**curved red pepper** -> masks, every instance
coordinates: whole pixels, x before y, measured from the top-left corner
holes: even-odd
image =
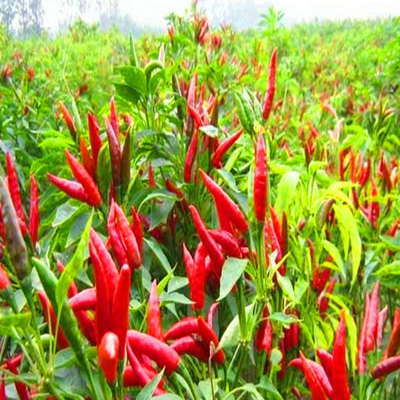
[[[268,87],[265,95],[263,108],[262,115],[263,119],[267,120],[270,114],[272,107],[275,93],[276,85],[276,77],[277,55],[277,49],[275,48],[272,53],[269,66]]]
[[[241,128],[240,130],[230,136],[223,141],[217,148],[211,160],[211,164],[217,169],[222,168],[222,158],[233,145],[240,137],[242,135],[243,131]]]
[[[199,333],[206,348],[211,350],[210,347],[212,342],[213,349],[216,350],[219,344],[219,341],[215,333],[212,328],[208,325],[202,317],[198,317],[198,327]],[[212,359],[219,364],[223,364],[225,360],[225,355],[222,349],[212,355]]]
[[[164,340],[173,340],[178,339],[185,336],[188,336],[199,333],[198,322],[197,318],[191,317],[186,317],[179,321],[175,324],[169,329],[167,331],[164,335]]]
[[[300,355],[302,367],[309,387],[310,388],[312,400],[326,400],[326,395],[323,388],[314,371],[310,364],[309,360],[306,359],[300,350]]]
[[[67,180],[53,175],[49,173],[47,175],[49,181],[59,189],[65,193],[70,197],[77,200],[84,202],[90,205],[90,202],[87,194],[85,190],[81,184],[76,182]]]
[[[117,335],[112,332],[106,332],[103,337],[99,345],[98,349],[98,353],[99,363],[105,377],[108,383],[113,383],[116,381],[117,375],[118,353],[119,349],[119,340]]]

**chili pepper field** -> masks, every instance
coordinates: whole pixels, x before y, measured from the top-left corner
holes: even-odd
[[[194,7],[183,16],[169,15],[164,33],[144,35],[134,39],[114,29],[102,33],[97,26],[76,21],[66,32],[55,37],[13,38],[0,31],[0,399],[190,399],[194,400],[271,399],[396,399],[400,397],[400,184],[399,180],[400,120],[400,19],[305,23],[288,27],[271,24],[240,32],[227,25],[212,27],[204,13]]]

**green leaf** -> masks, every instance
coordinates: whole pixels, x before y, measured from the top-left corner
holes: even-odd
[[[275,312],[271,314],[270,314],[269,318],[270,320],[278,322],[282,324],[286,327],[288,327],[292,324],[297,323],[300,321],[295,316],[290,314],[286,314],[282,312]]]
[[[142,389],[138,395],[137,394],[136,400],[151,400],[153,397],[153,395],[164,374],[164,370],[166,368],[163,368],[163,370],[157,375]]]
[[[243,273],[249,260],[245,259],[229,258],[225,262],[222,271],[220,289],[220,293],[219,297],[216,301],[220,301],[228,295],[231,291],[237,281]]]
[[[276,387],[273,384],[268,378],[266,375],[263,375],[260,380],[260,382],[257,386],[261,389],[265,390],[269,395],[267,398],[270,398],[278,400],[283,400],[283,398],[280,394]]]
[[[275,204],[275,208],[278,215],[281,215],[283,211],[287,210],[292,201],[295,194],[297,185],[300,177],[298,172],[292,171],[285,173],[281,179],[278,185],[278,193],[277,198]]]
[[[90,230],[92,223],[93,215],[93,211],[92,213],[87,221],[85,228],[82,234],[81,239],[74,254],[61,276],[57,284],[56,291],[56,301],[59,306],[63,304],[63,302],[66,297],[69,288],[72,282],[76,277],[80,271],[83,267],[84,261],[84,255],[89,239]],[[59,312],[61,311],[61,307],[59,307]]]
[[[55,228],[60,226],[66,222],[74,216],[78,209],[78,207],[72,206],[70,204],[66,203],[61,205],[61,206],[57,208],[55,217],[52,223],[52,227]]]
[[[25,313],[9,315],[5,315],[2,313],[0,313],[0,336],[12,336],[14,332],[12,331],[15,329],[23,329],[27,328],[30,322],[31,317],[31,313]]]
[[[167,258],[162,250],[160,246],[155,240],[154,238],[150,238],[150,239],[145,238],[144,241],[148,247],[152,250],[153,253],[161,264],[164,269],[168,274],[172,269]]]
[[[277,271],[276,273],[278,285],[280,286],[284,294],[292,301],[296,301],[296,298],[294,292],[293,287],[289,278],[285,276],[283,276]]]
[[[116,89],[118,95],[125,100],[135,104],[139,102],[140,98],[141,97],[139,92],[127,85],[114,83],[114,85]]]
[[[326,240],[325,239],[322,243],[324,248],[329,254],[333,259],[335,263],[339,269],[344,278],[346,277],[342,259],[339,251],[336,246],[332,243]]]
[[[147,81],[145,73],[141,68],[130,66],[123,66],[118,68],[118,72],[122,75],[127,85],[141,96],[147,96]]]

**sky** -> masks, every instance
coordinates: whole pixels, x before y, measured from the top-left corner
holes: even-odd
[[[287,24],[305,21],[332,19],[336,20],[345,18],[360,19],[393,16],[400,16],[400,0],[235,0],[243,4],[255,3],[260,11],[265,12],[271,4],[286,15],[284,20]],[[165,16],[172,12],[182,14],[190,6],[191,0],[119,0],[120,13],[129,15],[134,21],[144,25],[159,27],[165,26]],[[53,30],[58,28],[59,24],[65,16],[58,6],[59,2],[52,0],[42,0],[45,11],[45,17],[46,27]],[[221,6],[229,7],[230,0],[200,0],[200,5],[206,5],[206,10],[215,3]],[[95,22],[98,17],[91,10],[81,16],[86,22]]]

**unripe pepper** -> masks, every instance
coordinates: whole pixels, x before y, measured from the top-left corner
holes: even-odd
[[[148,334],[152,336],[161,341],[164,341],[161,323],[160,302],[157,291],[157,284],[156,280],[154,280],[151,287],[150,293],[147,319],[148,329]]]
[[[98,353],[99,363],[105,377],[108,383],[113,383],[116,381],[117,375],[118,353],[119,351],[119,340],[117,335],[112,332],[106,332],[102,338],[98,348]]]
[[[255,162],[254,185],[254,209],[256,220],[261,223],[264,223],[267,204],[267,184],[268,180],[267,175],[267,165],[266,152],[264,140],[262,132],[260,133],[258,139],[256,151]]]
[[[110,158],[111,160],[112,176],[114,187],[116,188],[120,187],[121,183],[121,148],[116,134],[109,120],[105,117],[105,122],[106,130],[109,146]]]

